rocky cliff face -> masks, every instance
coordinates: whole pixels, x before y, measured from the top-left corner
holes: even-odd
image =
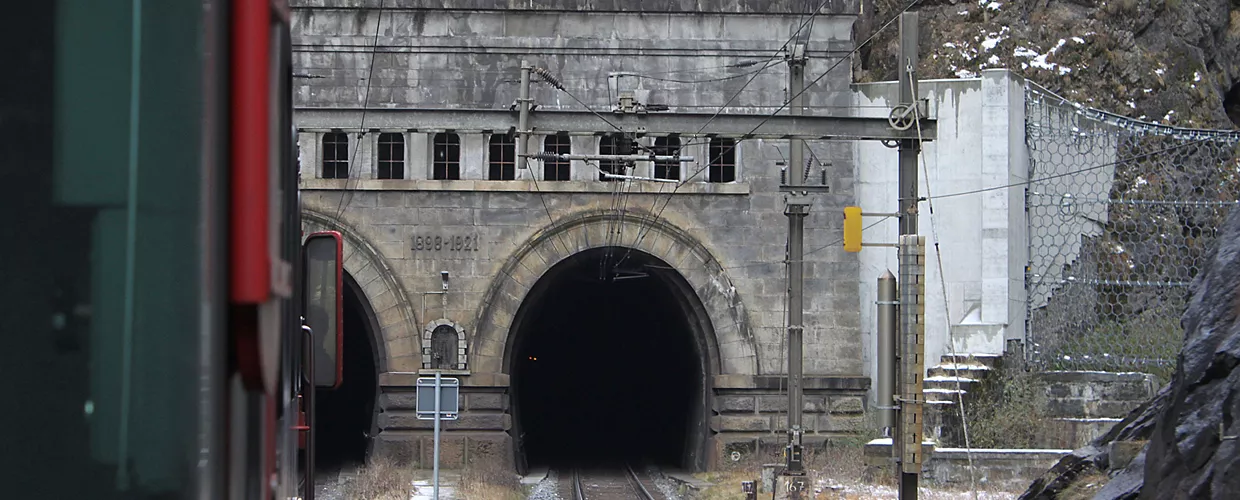
[[[1240,0],[922,0],[913,9],[920,11],[922,49],[919,79],[968,77],[985,68],[1006,67],[1020,73],[1070,100],[1136,118],[1184,127],[1232,128],[1228,110],[1240,121],[1240,85]],[[869,47],[864,48],[853,65],[857,81],[894,80],[898,42],[894,26],[879,33]],[[855,26],[857,40],[865,40],[911,0],[864,0],[862,17]]]
[[[920,79],[971,77],[984,68],[1007,67],[1071,100],[1141,120],[1194,128],[1234,128],[1240,121],[1240,0],[923,0],[914,8],[920,12],[922,57],[917,71]],[[1053,499],[1072,489],[1074,499],[1084,492],[1100,499],[1240,498],[1240,301],[1240,211],[1232,211],[1221,229],[1208,266],[1195,277],[1188,306],[1180,319],[1186,335],[1172,382],[1103,436],[1064,459],[1031,486],[1021,499]],[[857,41],[878,33],[853,62],[858,82],[896,79],[897,29],[878,30],[911,0],[863,0],[863,15],[854,26]],[[1134,165],[1117,172],[1117,187],[1126,176],[1163,177],[1166,185],[1220,186],[1218,200],[1234,200],[1240,181],[1220,164],[1208,162],[1169,169]],[[1113,442],[1141,449],[1132,461],[1111,454]],[[1167,188],[1160,199],[1190,199],[1191,189]]]
[[[1094,499],[1232,499],[1240,495],[1240,391],[1240,211],[1233,211],[1228,217],[1208,269],[1197,276],[1191,289],[1192,299],[1181,320],[1185,330],[1185,339],[1172,382],[1151,401],[1134,411],[1107,434],[1062,460],[1025,492],[1021,499],[1052,499],[1082,477],[1111,470],[1110,443],[1118,441],[1148,441],[1138,456],[1123,469],[1112,473],[1110,480],[1095,494]]]

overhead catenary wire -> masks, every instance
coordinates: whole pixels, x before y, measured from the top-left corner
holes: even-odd
[[[944,199],[984,193],[993,191],[1025,186],[1045,181],[1079,174],[1105,168],[1113,167],[1169,152],[1182,148],[1211,141],[1211,138],[1204,138],[1193,141],[1186,142],[1152,151],[1135,155],[1122,159],[1061,173],[1041,177],[1019,182],[963,191],[936,196],[932,199]],[[930,199],[928,192],[926,199]]]
[[[895,14],[870,36],[807,85],[799,92],[790,98],[751,130],[747,135],[755,133],[759,128],[785,108],[797,97],[801,95],[824,78],[845,61],[850,61],[853,54],[868,44],[889,27],[906,11],[918,4],[922,0],[913,0]],[[659,218],[670,203],[675,193],[683,184],[687,183],[709,167],[715,161],[708,157],[706,162],[691,175],[677,184],[668,196],[661,207],[655,215],[655,219]],[[649,229],[640,232],[638,237],[625,255],[619,262],[623,262],[631,252],[632,247],[640,244],[641,240],[649,233]],[[728,100],[697,133],[700,134],[710,122],[714,120],[732,100]],[[717,159],[722,159],[724,155],[735,149],[737,143],[735,141],[731,146],[721,150]],[[784,51],[800,32],[799,28],[795,34],[781,47],[780,52]],[[811,21],[828,1],[823,1],[807,22]],[[657,196],[651,210],[659,202]]]
[[[339,225],[341,215],[352,199],[352,191],[350,187],[353,177],[352,172],[358,153],[361,149],[361,138],[365,136],[365,122],[369,101],[369,97],[375,64],[378,42],[378,38],[382,22],[384,9],[386,0],[379,0],[375,32],[371,46],[370,60],[368,66],[368,75],[363,98],[357,143],[353,146],[353,153],[345,167],[346,176],[344,189],[341,193],[337,209],[333,217],[333,224]],[[348,138],[346,134],[346,148],[348,143]]]
[[[947,324],[947,342],[956,369],[950,373],[954,373],[958,409],[960,414],[972,493],[973,499],[977,500],[978,495],[968,422],[964,401],[964,392],[961,386],[959,365],[960,359],[955,347],[955,339],[951,326],[951,318],[948,293],[933,202],[931,190],[929,173],[924,152],[925,144],[920,121],[920,112],[915,110],[913,114],[917,135],[918,150],[922,152],[919,156],[923,176],[926,180],[926,199],[929,211],[929,217],[939,277],[939,281],[943,298],[944,318]],[[913,103],[917,102],[917,87],[913,84]],[[916,68],[907,68],[911,73]]]

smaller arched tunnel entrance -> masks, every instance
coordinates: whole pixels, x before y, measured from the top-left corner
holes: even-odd
[[[343,372],[340,386],[333,390],[317,389],[316,394],[316,446],[315,467],[321,472],[332,472],[361,465],[365,462],[374,430],[374,412],[378,388],[377,380],[379,352],[375,344],[378,332],[377,319],[359,284],[346,272],[344,276],[343,318],[344,322]]]
[[[665,262],[640,251],[613,247],[583,251],[550,268],[528,293],[513,322],[507,356],[511,382],[518,465],[525,466],[556,466],[637,462],[700,469],[708,430],[709,373],[714,373],[707,337],[713,334],[700,302],[683,277]]]

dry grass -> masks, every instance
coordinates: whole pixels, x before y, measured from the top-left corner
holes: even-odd
[[[410,496],[414,474],[414,469],[406,465],[398,465],[394,460],[386,458],[377,458],[359,472],[359,475],[344,487],[342,492],[345,500],[407,500]]]
[[[1109,477],[1105,473],[1096,472],[1080,476],[1073,481],[1069,486],[1062,491],[1058,497],[1059,500],[1088,500],[1094,498],[1095,494],[1109,481]]]
[[[741,490],[741,482],[746,481],[758,481],[760,477],[760,468],[753,468],[748,470],[734,470],[696,474],[697,477],[712,484],[712,486],[700,492],[696,499],[700,500],[745,500],[745,495]]]
[[[482,500],[519,500],[526,497],[518,476],[498,459],[482,459],[470,462],[462,472],[460,490],[463,498]]]

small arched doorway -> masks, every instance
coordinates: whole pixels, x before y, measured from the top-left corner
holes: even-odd
[[[651,463],[693,470],[702,470],[708,455],[711,375],[718,373],[709,343],[714,334],[703,305],[684,278],[669,264],[645,252],[610,246],[580,252],[551,267],[529,291],[513,319],[506,348],[506,371],[511,374],[513,433],[518,468],[627,462]]]
[[[344,275],[344,318],[343,373],[340,386],[334,390],[316,389],[316,448],[315,465],[320,473],[331,473],[363,464],[370,452],[371,438],[375,433],[375,407],[378,390],[379,360],[384,359],[380,345],[376,340],[379,330],[377,318],[362,289],[353,277],[346,271]]]

